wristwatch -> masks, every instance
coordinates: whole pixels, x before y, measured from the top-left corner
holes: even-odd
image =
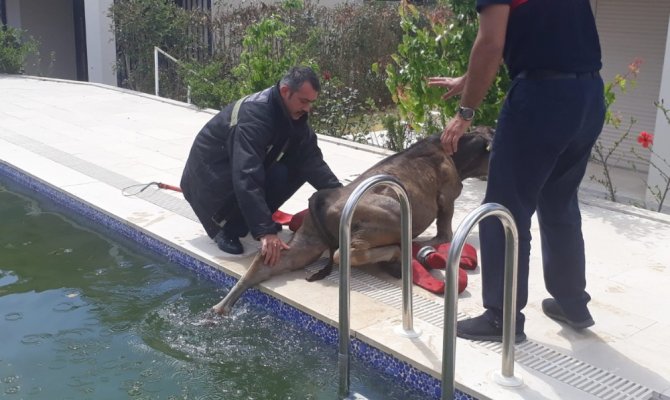
[[[475,109],[461,106],[460,105],[457,111],[458,115],[464,120],[466,121],[470,121],[474,118],[476,111]]]

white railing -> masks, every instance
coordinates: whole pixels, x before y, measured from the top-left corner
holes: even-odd
[[[160,97],[159,90],[159,53],[163,55],[178,65],[183,67],[182,63],[177,59],[172,56],[158,47],[154,46],[154,64],[155,86],[155,95]],[[191,90],[190,86],[187,85],[187,103],[191,104],[190,94]]]

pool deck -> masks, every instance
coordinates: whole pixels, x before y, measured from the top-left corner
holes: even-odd
[[[670,399],[670,243],[670,216],[599,199],[599,188],[586,177],[581,195],[584,234],[587,248],[587,288],[593,299],[589,305],[597,325],[579,333],[542,315],[541,302],[547,295],[543,281],[536,219],[533,223],[529,301],[525,310],[528,341],[516,347],[516,372],[523,378],[524,386],[508,389],[493,382],[492,373],[500,369],[500,346],[457,339],[456,378],[458,388],[478,398],[512,399]],[[198,110],[186,104],[102,85],[27,77],[0,75],[0,161],[36,178],[196,258],[237,277],[245,271],[259,245],[248,237],[242,240],[247,250],[242,256],[227,256],[208,238],[180,193],[150,188],[140,196],[126,197],[121,193],[124,187],[157,181],[177,185],[195,134],[215,113],[211,110]],[[424,331],[418,339],[402,338],[393,332],[401,319],[399,282],[371,270],[353,273],[351,302],[352,334],[434,376],[440,376],[442,348],[442,298],[415,287],[415,326]],[[309,283],[303,279],[308,273],[303,270],[274,278],[262,285],[262,290],[334,326],[338,318],[338,272],[319,282]],[[319,145],[336,175],[345,183],[385,156],[388,151],[322,136]],[[467,290],[459,297],[459,318],[481,313],[480,268],[470,272]],[[480,205],[486,182],[469,179],[457,203],[454,230],[466,214]],[[294,213],[305,208],[313,189],[306,184],[281,210]],[[634,199],[641,183],[632,178],[621,177],[621,192]],[[476,229],[467,241],[478,248]]]

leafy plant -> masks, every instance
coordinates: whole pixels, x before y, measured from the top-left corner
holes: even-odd
[[[612,156],[619,147],[629,136],[633,126],[636,122],[635,118],[631,117],[629,125],[626,129],[613,144],[609,146],[605,145],[601,139],[596,140],[591,157],[593,162],[602,167],[602,176],[591,175],[590,179],[604,186],[607,192],[606,199],[617,202],[616,191],[612,178],[611,165],[610,160]],[[625,94],[630,89],[635,87],[637,75],[639,74],[642,59],[636,59],[629,64],[627,72],[623,75],[617,74],[611,82],[606,82],[604,90],[605,103],[607,108],[605,120],[605,124],[612,125],[615,129],[619,129],[622,122],[621,116],[617,114],[612,113],[611,107],[615,102],[618,94]]]
[[[433,76],[462,76],[467,70],[470,51],[476,37],[478,24],[474,0],[448,0],[433,8],[421,9],[402,0],[399,9],[403,36],[396,53],[392,56],[393,62],[386,65],[386,84],[403,118],[414,128],[425,121],[429,111],[438,111],[440,118],[440,124],[444,125],[447,118],[454,115],[458,103],[458,99],[442,100],[443,89],[427,87],[427,78]],[[509,84],[509,79],[505,73],[499,73],[478,112],[477,124],[494,126],[498,112]],[[372,68],[379,71],[379,65]]]
[[[22,39],[22,31],[3,25],[0,29],[0,73],[17,74],[23,73],[26,59],[29,55],[38,53],[38,44],[36,40],[31,37],[27,39]]]
[[[591,156],[591,160],[602,167],[602,177],[599,177],[594,174],[590,176],[590,179],[604,186],[607,192],[606,199],[616,202],[617,200],[616,194],[617,190],[613,183],[610,159],[616,150],[630,134],[633,126],[636,122],[635,118],[631,117],[630,122],[627,128],[611,146],[605,146],[600,139],[595,144]],[[617,124],[617,128],[621,125],[620,116]]]
[[[373,122],[370,116],[376,109],[375,103],[370,99],[364,102],[360,100],[358,90],[345,85],[328,71],[323,71],[321,81],[321,90],[318,101],[310,114],[310,123],[314,130],[318,133],[336,137],[343,137],[360,142],[364,142],[366,137],[370,132]]]
[[[122,78],[122,86],[135,90],[152,93],[154,89],[154,46],[158,47],[180,60],[187,60],[190,54],[198,52],[200,44],[197,27],[206,20],[202,14],[193,11],[189,12],[177,6],[172,0],[120,0],[114,2],[110,9],[110,14],[114,22],[115,35],[118,55],[116,67]],[[185,86],[176,84],[180,81],[175,68],[160,68],[161,82],[165,82],[167,86],[160,88],[166,97],[184,97]]]
[[[237,78],[239,85],[239,94],[243,95],[259,91],[275,84],[290,67],[299,63],[309,65],[310,61],[303,60],[304,54],[304,49],[302,45],[291,40],[292,27],[286,23],[277,15],[272,15],[248,27],[243,42],[243,50],[240,57],[240,62],[233,70],[233,75]]]

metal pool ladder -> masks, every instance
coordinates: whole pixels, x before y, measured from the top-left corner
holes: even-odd
[[[517,266],[518,250],[518,234],[516,225],[510,211],[502,205],[495,203],[486,203],[469,213],[458,227],[451,244],[447,260],[446,286],[444,316],[442,369],[442,400],[454,399],[455,381],[455,360],[456,334],[458,267],[462,251],[467,237],[475,225],[487,216],[497,216],[503,225],[505,233],[505,262],[503,319],[502,364],[501,371],[494,372],[494,380],[502,386],[514,387],[522,385],[522,379],[514,375],[514,343],[516,319]]]
[[[350,339],[350,257],[351,225],[354,211],[361,197],[369,190],[379,185],[384,184],[391,186],[397,194],[401,204],[401,236],[402,290],[402,327],[397,327],[396,332],[402,336],[410,338],[418,337],[422,332],[413,329],[412,290],[411,250],[411,210],[407,193],[401,183],[395,178],[389,175],[376,175],[365,180],[353,191],[346,203],[341,217],[339,234],[340,270],[339,315],[339,343],[338,362],[340,378],[339,393],[339,399],[345,399],[350,397],[350,375],[349,371]]]

